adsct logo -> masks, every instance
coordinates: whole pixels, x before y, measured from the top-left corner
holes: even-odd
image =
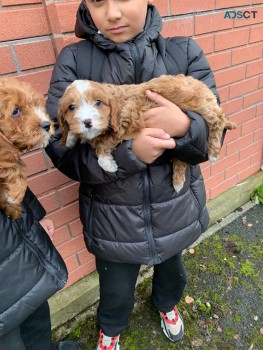
[[[241,11],[229,10],[225,12],[224,19],[226,18],[233,19],[245,19],[256,18],[256,15],[258,11]]]

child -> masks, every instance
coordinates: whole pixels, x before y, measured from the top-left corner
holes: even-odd
[[[0,210],[0,325],[0,350],[9,350],[80,350],[78,343],[71,341],[58,342],[57,347],[52,344],[49,306],[47,300],[53,294],[64,286],[67,280],[67,272],[65,264],[48,236],[52,237],[54,230],[54,225],[52,220],[44,218],[46,212],[28,187],[22,205],[24,209],[20,220],[12,220]]]
[[[182,340],[184,330],[183,320],[177,308],[186,284],[186,274],[181,258],[182,251],[195,241],[208,226],[208,216],[203,180],[198,164],[207,160],[207,142],[208,130],[201,116],[188,111],[182,111],[176,106],[158,94],[148,91],[148,98],[156,102],[157,106],[144,114],[146,126],[133,140],[121,143],[115,150],[113,155],[118,165],[117,173],[105,173],[98,164],[94,150],[89,145],[78,143],[72,150],[60,145],[61,133],[59,129],[47,148],[47,152],[59,170],[80,183],[80,216],[84,229],[84,237],[88,250],[95,255],[100,284],[100,301],[98,309],[98,320],[101,327],[97,349],[118,350],[120,333],[127,326],[129,317],[133,309],[135,284],[141,264],[153,265],[152,300],[161,317],[161,325],[166,336],[172,341]],[[139,83],[164,74],[183,74],[192,76],[202,81],[216,93],[213,74],[201,49],[192,39],[184,37],[165,39],[160,35],[162,20],[157,10],[152,4],[154,0],[82,0],[77,13],[76,36],[85,39],[84,43],[87,47],[85,55],[80,56],[82,42],[69,45],[62,50],[55,65],[48,96],[47,105],[48,112],[52,118],[56,118],[59,100],[68,84],[77,79],[85,78],[102,82],[120,84]],[[178,193],[172,188],[171,161],[174,157],[189,164],[183,189]]]

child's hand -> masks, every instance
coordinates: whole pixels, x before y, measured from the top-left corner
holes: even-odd
[[[161,156],[165,149],[171,149],[175,148],[175,141],[166,133],[162,129],[156,128],[144,128],[132,141],[132,150],[133,152],[139,160],[147,164],[151,164],[160,156]]]
[[[181,137],[185,135],[188,131],[190,126],[190,120],[186,114],[179,108],[174,104],[160,95],[154,92],[147,90],[146,93],[147,97],[158,105],[157,107],[151,109],[144,113],[144,119],[146,128],[161,128],[172,137]]]
[[[45,218],[39,221],[39,222],[44,229],[47,233],[52,241],[53,241],[53,237],[55,229],[53,220],[49,219],[45,219]]]

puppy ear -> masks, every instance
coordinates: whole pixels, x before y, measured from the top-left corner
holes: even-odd
[[[58,110],[58,114],[57,118],[59,123],[62,130],[61,144],[64,145],[66,144],[66,142],[69,130],[69,126],[66,120],[65,119],[65,113],[62,105],[60,105]]]
[[[119,131],[121,126],[120,123],[120,108],[118,103],[115,98],[111,99],[110,99],[109,103],[110,107],[111,119],[111,126],[114,132],[118,132]]]

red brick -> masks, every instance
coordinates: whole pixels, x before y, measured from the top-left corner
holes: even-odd
[[[166,16],[170,15],[169,10],[169,0],[155,0],[154,5],[158,10],[158,12],[159,12],[161,16]]]
[[[227,151],[226,150],[227,154],[228,155],[232,154],[252,144],[253,142],[253,136],[252,134],[248,134],[248,135],[241,137],[237,140],[232,141],[234,142],[229,143],[226,145]]]
[[[221,106],[222,107],[224,112],[226,115],[226,116],[231,114],[237,112],[242,109],[242,97],[238,98],[233,100],[222,103]]]
[[[263,127],[263,118],[261,117],[257,117],[247,122],[242,124],[242,130],[241,135],[245,135]]]
[[[246,169],[238,174],[238,182],[240,182],[244,180],[253,175],[260,170],[260,166],[257,164],[253,164],[255,165],[251,165],[248,169]]]
[[[263,75],[261,75],[260,78],[259,87],[262,88],[263,86]]]
[[[34,174],[39,173],[43,171],[47,170],[47,165],[45,161],[44,155],[42,150],[39,150],[32,153],[27,154],[23,156],[22,157],[23,160],[27,167],[27,176],[30,176]]]
[[[258,77],[254,77],[254,78],[243,80],[245,81],[238,82],[230,86],[229,94],[229,98],[231,99],[239,96],[243,96],[248,93],[257,89],[258,87],[259,78]]]
[[[215,71],[215,76],[217,87],[219,87],[244,79],[245,77],[246,66],[244,65],[240,65],[242,66],[232,67],[234,68],[225,69],[224,71],[216,72]]]
[[[263,98],[263,89],[261,89],[257,91],[245,96],[244,98],[243,107],[245,108],[249,106],[251,106],[257,103],[262,102]]]
[[[49,171],[42,174],[35,175],[33,176],[28,179],[28,183],[33,192],[37,195],[44,193],[55,188],[71,181],[71,180],[56,169],[53,169]]]
[[[224,33],[217,33],[215,36],[215,51],[218,51],[227,49],[235,47],[239,47],[248,43],[249,39],[249,28],[244,28],[246,29],[242,29],[227,31],[222,32]]]
[[[226,144],[231,142],[239,138],[241,134],[241,126],[238,126],[236,129],[232,130],[228,130],[225,137],[224,143],[226,146]]]
[[[87,249],[85,249],[77,253],[78,258],[80,263],[80,265],[82,265],[87,262],[93,259],[94,259],[94,255],[90,254]]]
[[[57,10],[59,21],[60,26],[62,33],[65,33],[74,32],[74,30],[76,19],[76,15],[77,9],[79,5],[79,2],[64,2],[60,3],[55,3]]]
[[[255,130],[254,133],[254,142],[258,141],[259,140],[263,140],[263,129],[258,129],[260,130]]]
[[[260,151],[262,151],[263,141],[261,140],[258,141],[240,150],[240,160],[242,160],[248,158],[249,158],[254,154]]]
[[[175,20],[165,21],[163,23],[163,29],[162,29],[161,33],[164,37],[181,36],[192,36],[193,34],[194,26],[193,17],[189,17],[191,18],[179,18]]]
[[[263,25],[257,25],[259,26],[255,26],[251,27],[250,32],[250,36],[249,41],[250,43],[259,41],[262,42],[263,38]]]
[[[35,7],[19,9],[12,10],[0,11],[0,41],[17,40],[17,39],[48,35],[50,34],[50,32],[44,8],[39,6],[35,6]]]
[[[174,15],[196,12],[212,10],[214,7],[213,2],[209,0],[199,0],[191,1],[187,0],[189,1],[171,1],[171,14]]]
[[[245,122],[254,118],[255,116],[256,110],[255,106],[241,111],[232,115],[231,116],[231,121],[232,121],[238,124],[236,125],[240,125]]]
[[[248,77],[261,74],[263,71],[263,59],[261,59],[256,61],[248,63],[247,65],[247,69],[246,76]]]
[[[262,55],[262,48],[263,46],[261,42],[260,44],[256,44],[244,47],[238,48],[232,50],[232,64],[235,65],[241,63],[250,61],[261,57]]]
[[[263,21],[263,14],[262,7],[252,6],[254,7],[242,8],[242,11],[257,11],[256,15],[255,13],[255,18],[253,18],[253,14],[251,12],[250,17],[251,18],[243,19],[235,19],[234,22],[234,27],[249,26],[254,25],[258,23],[262,23]]]
[[[216,4],[215,7],[216,9],[227,8],[233,8],[239,6],[249,5],[251,4],[251,0],[231,0],[231,2],[228,2],[224,0],[216,0]]]
[[[69,232],[68,227],[64,226],[60,228],[55,230],[54,236],[53,238],[53,242],[55,246],[59,246],[65,244],[66,242],[70,242],[71,238]]]
[[[262,163],[262,148],[259,152],[255,153],[251,156],[251,165],[258,165],[259,169]]]
[[[95,271],[96,268],[95,263],[95,259],[92,259],[92,260],[85,264],[70,272],[69,275],[68,281],[66,287],[70,286],[71,285],[80,279],[84,277],[94,271]]]
[[[62,256],[64,257],[62,258],[66,258],[84,249],[85,248],[84,241],[82,236],[78,236],[59,245],[57,248]]]
[[[79,263],[77,258],[76,255],[73,255],[71,256],[66,259],[65,260],[66,265],[69,273],[73,271],[74,270],[79,267]]]
[[[81,234],[82,234],[83,230],[83,227],[81,222],[79,218],[78,219],[70,223],[69,224],[70,232],[72,237],[75,237]]]
[[[231,62],[231,52],[229,51],[226,52],[218,53],[207,56],[207,58],[212,69],[214,71],[229,67]]]
[[[262,4],[262,0],[252,0],[252,4]]]
[[[237,161],[228,168],[225,171],[226,178],[231,178],[236,175],[239,171],[247,168],[250,166],[250,159],[245,159],[243,160]]]
[[[223,159],[219,159],[215,164],[211,165],[211,175],[213,176],[223,171],[228,168],[234,164],[237,164],[239,155],[238,152],[228,156],[224,157]]]
[[[219,87],[217,85],[217,90],[219,94],[221,102],[221,103],[226,101],[228,100],[229,86]]]
[[[17,76],[17,78],[28,82],[32,84],[33,87],[43,94],[45,94],[47,93],[51,77],[52,71],[51,69],[45,69],[47,70],[36,71],[32,71],[34,72],[27,73]]]
[[[213,52],[214,46],[214,35],[202,35],[204,36],[199,36],[195,38],[195,40],[200,46],[206,55],[207,54]]]
[[[212,176],[208,179],[206,180],[205,185],[207,189],[210,189],[218,185],[219,184],[221,184],[224,180],[224,171],[220,171],[222,172],[215,174],[217,175]]]
[[[13,58],[11,50],[9,46],[2,46],[4,47],[0,47],[0,55],[1,59],[0,70],[0,74],[5,74],[9,73],[16,72],[16,67]]]
[[[76,220],[79,216],[79,210],[78,203],[73,203],[60,209],[56,211],[49,214],[49,218],[50,218],[55,222],[55,226],[56,228],[64,225],[70,222],[71,221]]]
[[[57,197],[55,192],[53,190],[53,192],[46,194],[42,196],[38,197],[41,203],[46,210],[48,214],[49,213],[57,209],[59,209],[60,206],[59,205]]]
[[[55,57],[51,40],[45,40],[43,41],[39,41],[23,43],[15,45],[15,50],[21,69],[23,70],[40,67],[50,65],[55,63]]]
[[[74,182],[72,183],[71,183],[58,190],[58,198],[61,205],[65,205],[78,200],[79,196],[78,190],[79,188],[79,183]]]
[[[205,15],[195,16],[195,35],[214,32],[222,30],[231,29],[233,24],[231,19],[224,19],[224,14],[222,13],[218,13],[212,14],[210,13]]]
[[[262,104],[258,104],[257,107],[256,116],[263,115],[263,102]]]
[[[2,6],[16,6],[20,5],[35,4],[37,3],[42,4],[42,0],[2,0],[1,3]]]
[[[211,192],[211,199],[212,199],[221,194],[227,190],[233,187],[237,184],[237,175],[236,175],[229,179],[227,179],[218,185],[212,188],[210,192]]]

